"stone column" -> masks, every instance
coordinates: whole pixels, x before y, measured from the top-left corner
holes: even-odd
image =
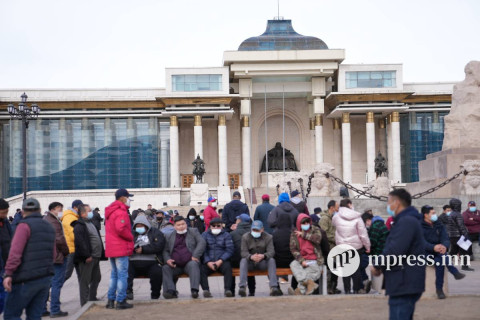
[[[390,181],[394,180],[393,179],[393,154],[392,152],[393,148],[392,143],[392,139],[391,120],[392,116],[390,113],[387,117],[387,124],[386,128],[387,134],[387,152],[388,172],[388,176]]]
[[[159,153],[160,180],[160,187],[164,188],[168,188],[169,184],[168,179],[169,181],[169,172],[170,174],[169,165],[169,159],[170,139],[169,132],[166,127],[168,123],[158,122],[158,139],[160,152]]]
[[[401,181],[401,162],[400,129],[400,123],[399,112],[393,112],[392,115],[391,129],[392,135],[392,145],[393,167],[393,181],[396,183]]]
[[[170,119],[170,188],[177,188],[181,187],[180,184],[179,161],[179,138],[178,121],[177,116],[171,116]]]
[[[194,160],[198,154],[202,160],[203,158],[203,140],[202,123],[202,119],[200,115],[195,115],[194,118]]]
[[[324,162],[323,151],[323,116],[321,115],[315,115],[315,142],[316,160],[316,164],[322,163]]]
[[[366,125],[367,159],[367,163],[368,181],[373,181],[376,177],[374,160],[375,162],[375,131],[374,112],[366,112]]]
[[[218,143],[219,165],[219,186],[229,186],[228,180],[227,157],[227,136],[226,119],[225,115],[219,115],[218,120]]]
[[[350,122],[349,113],[342,113],[342,145],[343,167],[343,180],[348,183],[352,183],[352,174],[351,151],[351,137]]]
[[[333,146],[334,160],[334,164],[335,170],[337,175],[343,174],[342,155],[342,137],[341,130],[340,119],[336,118],[332,119],[333,125]]]
[[[249,116],[243,116],[241,121],[242,131],[242,180],[244,188],[251,188],[251,130],[249,120]]]
[[[385,129],[386,125],[385,120],[382,116],[382,118],[378,120],[379,134],[378,141],[379,139],[379,145],[377,149],[381,152],[384,157],[385,157],[386,153],[386,138]]]

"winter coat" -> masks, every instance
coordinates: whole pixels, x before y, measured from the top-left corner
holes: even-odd
[[[69,250],[70,253],[74,253],[75,251],[74,235],[73,231],[73,227],[71,226],[72,222],[78,220],[79,217],[78,214],[70,208],[66,210],[65,210],[61,219],[65,237]]]
[[[122,257],[129,256],[133,253],[134,247],[133,237],[130,220],[130,217],[127,210],[128,208],[123,202],[116,200],[105,209],[105,237],[106,257]]]
[[[57,264],[63,264],[65,257],[69,254],[69,250],[64,234],[62,223],[56,216],[49,212],[48,212],[43,219],[51,224],[55,231],[56,256],[54,263]]]
[[[472,212],[467,209],[462,215],[463,217],[464,223],[469,233],[480,233],[480,213],[479,209],[474,212]]]
[[[297,217],[296,230],[302,232],[301,238],[306,242],[308,241],[313,247],[313,252],[317,258],[318,265],[322,265],[324,260],[323,257],[321,247],[322,234],[319,227],[312,225],[308,231],[303,231],[301,228],[301,221],[306,218],[310,217],[306,214],[301,214]],[[296,234],[292,231],[290,238],[290,249],[295,259],[300,263],[306,260],[304,255],[305,247],[301,243]]]
[[[186,246],[194,258],[200,259],[204,253],[206,245],[206,243],[204,239],[196,229],[189,228],[191,229],[187,229],[186,238]],[[173,251],[177,233],[175,230],[173,232],[165,236],[166,240],[165,247],[163,251],[163,257],[165,262],[171,259],[171,254]]]
[[[203,220],[202,220],[197,216],[193,221],[188,219],[187,222],[187,226],[191,228],[195,228],[200,232],[198,233],[203,234],[205,231],[205,224]]]
[[[259,220],[263,222],[265,232],[271,234],[273,233],[273,229],[269,226],[268,222],[268,218],[270,213],[275,207],[267,201],[264,201],[261,205],[257,206],[254,216],[254,220]]]
[[[444,245],[448,249],[450,246],[450,241],[448,235],[444,226],[439,220],[431,224],[425,221],[421,223],[425,240],[425,248],[428,253],[433,254],[438,254],[434,250],[435,245],[440,244]]]
[[[12,222],[11,223],[12,235],[14,234],[16,227],[20,222],[22,220],[22,216],[21,212],[16,212],[14,216],[14,218]]]
[[[308,215],[309,215],[309,212],[308,207],[305,201],[302,200],[297,203],[294,203],[299,200],[292,200],[296,198],[292,198],[292,199],[290,202],[291,205],[300,213],[304,213]],[[297,198],[295,199],[299,199],[301,198]]]
[[[98,230],[100,231],[101,229],[101,223],[103,220],[99,213],[94,211],[93,214],[93,219],[92,217],[91,221],[97,229]]]
[[[208,229],[210,225],[210,221],[215,218],[220,218],[220,217],[216,211],[216,209],[209,205],[204,209],[204,216],[205,230],[209,230]]]
[[[250,260],[251,255],[256,254],[262,254],[265,256],[264,261],[275,257],[275,252],[272,235],[262,231],[260,238],[254,238],[250,232],[242,235],[241,248],[241,257]]]
[[[363,221],[361,218],[361,213],[355,211],[349,208],[345,207],[340,207],[339,213],[335,215],[332,219],[332,223],[336,228],[335,239],[337,245],[342,244],[347,244],[353,247],[358,250],[364,247],[367,251],[370,250],[370,242],[367,230]]]
[[[247,205],[239,200],[235,199],[224,206],[222,214],[222,219],[225,225],[226,231],[230,232],[231,230],[231,226],[236,223],[236,217],[243,213],[250,215],[249,209]]]
[[[205,264],[209,262],[215,262],[219,260],[225,261],[230,260],[234,253],[234,246],[232,238],[230,234],[222,229],[221,234],[215,235],[212,234],[211,230],[203,233],[202,236],[206,243],[206,246],[203,259]]]
[[[336,229],[332,222],[332,215],[330,215],[328,211],[325,211],[321,213],[321,218],[319,222],[319,227],[326,232],[327,237],[330,248],[331,249],[336,245],[335,238]]]
[[[286,214],[281,214],[278,219],[277,227],[273,233],[273,240],[275,252],[275,258],[277,267],[284,268],[289,268],[290,264],[294,259],[294,258],[290,249],[290,236],[292,233],[290,216]]]
[[[272,210],[268,218],[268,223],[270,227],[271,228],[275,229],[277,227],[278,221],[278,217],[282,214],[288,214],[290,218],[291,222],[291,230],[295,229],[296,222],[299,212],[288,202],[281,202],[279,205]]]
[[[149,244],[141,245],[142,253],[138,254],[134,252],[132,256],[130,256],[130,260],[145,260],[141,255],[153,255],[158,263],[163,264],[163,252],[166,242],[164,234],[158,229],[151,226],[151,224],[145,216],[137,216],[134,222],[133,228],[133,232],[134,242],[136,245],[138,237],[141,235],[135,231],[137,223],[141,223],[147,227],[146,234],[148,238]]]
[[[386,241],[382,256],[395,255],[395,256],[406,255],[412,255],[417,256],[417,261],[419,256],[425,257],[425,242],[421,224],[422,215],[413,207],[408,207],[395,216],[390,233]],[[384,271],[386,294],[390,296],[397,296],[422,293],[425,289],[425,266],[420,263],[409,265],[404,261],[402,265],[392,266],[390,270],[386,270],[385,265],[380,267]]]
[[[91,245],[89,232],[86,223],[83,219],[79,219],[72,222],[72,226],[74,230],[75,242],[75,249],[74,262],[75,264],[80,263],[84,263],[87,258],[92,257],[92,249]],[[100,234],[97,230],[100,241],[102,247],[101,260],[105,260],[105,252],[103,244],[101,238]]]
[[[378,216],[376,216],[372,219],[372,223],[368,233],[371,245],[370,250],[370,255],[380,255],[384,248],[386,239],[389,233],[389,232],[382,218]]]
[[[11,242],[13,237],[13,233],[11,225],[8,219],[6,218],[0,220],[0,224],[2,225],[0,228],[0,272],[2,272],[6,262],[8,259]]]
[[[447,233],[450,238],[460,238],[463,234],[463,236],[468,237],[468,231],[465,225],[463,217],[461,213],[461,201],[457,199],[452,198],[449,203],[452,209],[450,214],[448,217],[444,212],[440,215],[439,219],[446,227]]]
[[[232,262],[239,262],[241,259],[241,248],[242,236],[247,233],[251,232],[251,222],[240,222],[237,226],[236,230],[230,232],[234,245],[234,249],[235,249],[234,253],[231,259]]]

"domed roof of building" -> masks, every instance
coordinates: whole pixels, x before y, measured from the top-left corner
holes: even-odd
[[[249,38],[242,42],[237,51],[262,51],[285,50],[313,50],[328,49],[328,48],[324,41],[318,38],[299,34],[293,29],[291,20],[284,20],[281,19],[277,20],[268,20],[266,31],[262,35]]]

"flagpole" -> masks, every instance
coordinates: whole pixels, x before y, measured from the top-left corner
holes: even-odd
[[[285,179],[285,99],[284,101],[285,97],[284,85],[283,84],[282,97],[282,113],[283,131],[282,129],[283,135],[282,141],[283,153],[283,176]]]
[[[268,152],[268,141],[267,136],[268,132],[267,127],[267,103],[266,90],[266,86],[265,84],[264,101],[264,113],[265,133],[265,145],[266,159],[265,164],[266,162],[266,183],[267,195],[269,191],[269,171]]]

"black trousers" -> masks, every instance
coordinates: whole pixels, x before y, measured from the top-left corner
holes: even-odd
[[[355,293],[361,289],[362,289],[362,279],[360,269],[357,269],[354,274],[348,277],[343,277],[343,280],[345,292],[350,292],[351,290],[351,279],[353,282],[353,289]]]
[[[221,265],[217,270],[219,272],[224,275],[224,287],[225,291],[230,290],[231,290],[232,285],[233,281],[232,269],[230,261],[224,261]],[[200,283],[204,291],[209,291],[208,276],[216,271],[211,270],[207,265],[208,264],[202,264],[201,266]]]
[[[151,296],[159,297],[162,285],[162,268],[157,261],[153,261],[147,260],[144,261],[140,260],[135,260],[133,261],[129,261],[128,277],[127,286],[127,292],[133,292],[133,282],[135,277],[140,276],[148,277],[150,279],[151,291]]]

